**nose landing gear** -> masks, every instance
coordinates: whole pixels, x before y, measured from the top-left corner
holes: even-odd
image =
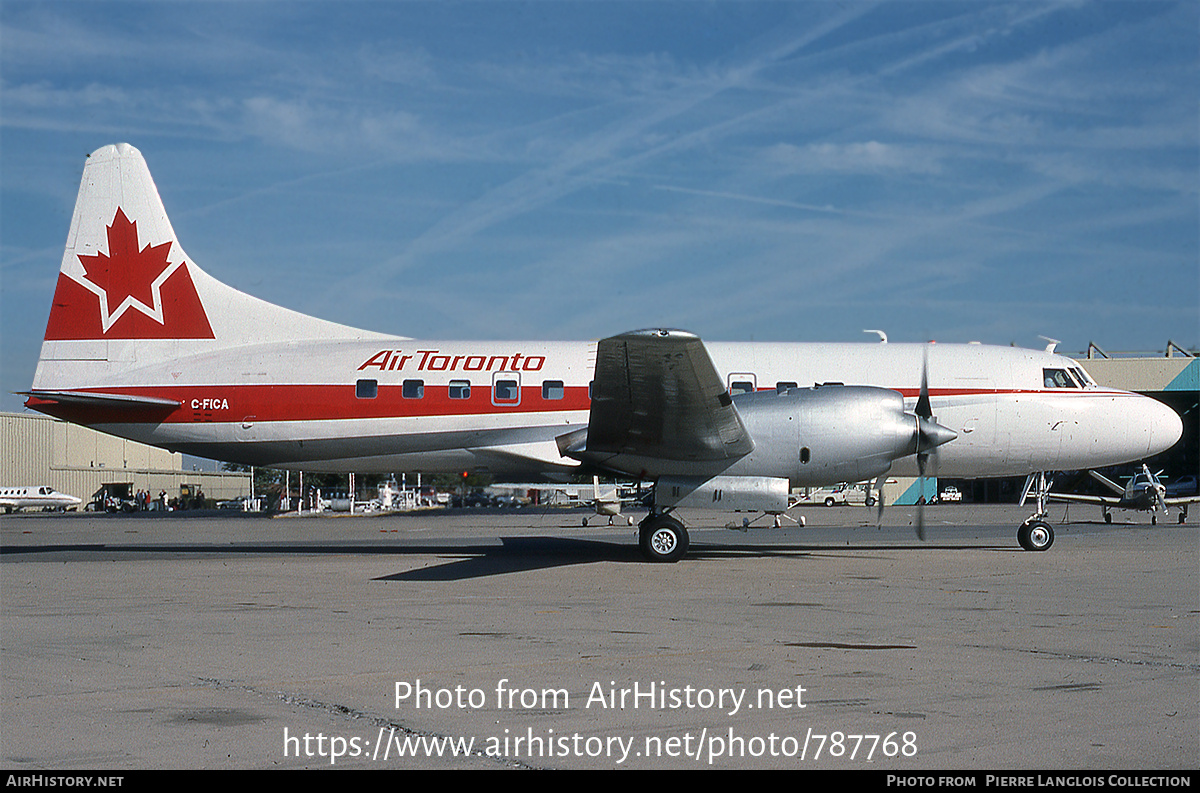
[[[1031,495],[1036,499],[1037,511],[1018,527],[1017,539],[1020,546],[1026,551],[1046,551],[1052,546],[1054,539],[1054,531],[1052,526],[1043,519],[1047,516],[1045,504],[1053,482],[1047,479],[1045,472],[1036,472],[1028,475],[1023,491],[1020,504],[1024,504],[1027,498]]]

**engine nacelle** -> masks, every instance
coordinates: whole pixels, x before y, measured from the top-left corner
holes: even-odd
[[[787,477],[794,487],[815,486],[872,479],[887,472],[895,460],[916,453],[918,417],[905,411],[903,397],[898,391],[868,386],[845,386],[837,384],[787,390],[782,393],[764,391],[740,395],[733,400],[755,445],[754,450],[724,473],[730,475]]]
[[[673,476],[663,476],[658,479],[655,488],[655,504],[660,507],[675,507],[782,513],[788,509],[789,481],[783,478],[739,476],[718,476],[710,478]]]

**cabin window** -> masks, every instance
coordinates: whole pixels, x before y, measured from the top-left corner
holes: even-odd
[[[493,404],[514,406],[520,404],[520,383],[516,375],[508,373],[498,374],[493,378]]]
[[[810,451],[808,447],[802,447],[800,450],[800,461],[803,465],[809,463],[810,459]]]
[[[731,396],[735,396],[746,393],[752,393],[757,390],[756,383],[756,376],[752,373],[731,373],[728,377],[728,391]]]
[[[376,379],[361,379],[356,381],[356,397],[360,399],[373,399],[377,397],[378,389],[378,384]]]
[[[404,380],[402,386],[402,396],[406,399],[423,399],[424,393],[424,380]]]
[[[542,387],[542,396],[543,400],[562,400],[565,395],[564,381],[548,380],[543,382]]]
[[[1043,370],[1044,374],[1044,386],[1047,388],[1077,388],[1077,385],[1065,369],[1053,369],[1047,368]]]
[[[451,380],[449,386],[449,399],[469,399],[471,387],[470,381],[464,380]]]

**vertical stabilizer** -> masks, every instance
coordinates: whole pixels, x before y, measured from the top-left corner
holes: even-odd
[[[141,153],[127,143],[103,147],[92,154],[86,164],[69,233],[45,337],[49,341],[133,339],[213,339],[214,333],[183,253]]]
[[[149,385],[144,376],[133,372],[187,356],[215,353],[224,349],[282,342],[382,339],[400,338],[355,329],[288,310],[243,293],[208,275],[187,257],[178,240],[141,152],[127,143],[98,148],[86,161],[33,386],[34,390],[67,390],[102,385]],[[193,368],[193,374],[214,383],[223,374],[214,369],[201,372]]]

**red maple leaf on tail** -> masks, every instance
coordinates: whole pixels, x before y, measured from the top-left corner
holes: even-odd
[[[45,338],[50,340],[127,339],[211,339],[215,337],[185,262],[163,277],[172,264],[168,260],[172,241],[140,248],[136,221],[130,221],[122,209],[117,208],[111,225],[107,227],[108,254],[76,255],[85,272],[84,281],[60,272]]]
[[[137,221],[130,221],[119,207],[112,223],[107,230],[109,254],[79,255],[78,257],[86,272],[88,280],[105,291],[110,314],[114,313],[127,297],[131,297],[151,311],[157,309],[151,284],[171,265],[167,259],[171,245],[169,241],[156,246],[149,245],[138,251]]]

